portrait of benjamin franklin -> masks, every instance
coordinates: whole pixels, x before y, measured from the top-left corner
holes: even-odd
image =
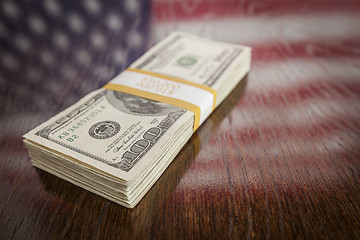
[[[105,94],[108,101],[116,108],[124,112],[137,115],[166,115],[170,113],[182,110],[181,108],[171,105],[152,100],[120,92],[110,90],[106,90]]]

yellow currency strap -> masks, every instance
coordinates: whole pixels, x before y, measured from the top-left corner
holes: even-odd
[[[186,101],[171,97],[165,96],[158,94],[149,92],[135,88],[115,83],[111,83],[106,84],[103,88],[115,91],[117,91],[137,96],[165,103],[179,107],[190,111],[194,113],[195,117],[194,118],[194,133],[199,126],[201,112],[200,107],[196,105]],[[213,103],[212,110],[216,109],[215,108],[216,98],[216,91],[213,89],[207,86],[193,82],[178,78],[162,74],[146,71],[139,69],[129,68],[124,71],[135,72],[167,80],[191,86],[205,90],[213,95]]]

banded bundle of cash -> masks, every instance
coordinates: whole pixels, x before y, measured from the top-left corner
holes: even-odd
[[[92,92],[73,105],[23,136],[24,142],[29,152],[33,165],[72,183],[124,206],[132,208],[137,204],[165,170],[192,135],[197,114],[187,109],[172,104],[161,102],[145,95],[138,95],[107,86],[103,88]],[[131,83],[133,76],[142,80],[136,84],[139,88],[150,89],[163,94],[172,94],[182,87],[178,83],[203,86],[216,92],[212,99],[206,101],[213,101],[213,108],[219,105],[246,74],[250,67],[251,51],[248,47],[212,41],[179,32],[174,32],[152,48],[130,66],[131,71],[125,71],[128,75],[121,77]],[[168,79],[176,79],[172,82],[162,82],[161,78]],[[189,98],[198,94],[189,92]]]

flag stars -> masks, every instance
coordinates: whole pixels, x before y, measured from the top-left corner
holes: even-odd
[[[90,40],[92,45],[97,48],[104,48],[106,43],[106,40],[104,36],[99,32],[95,32],[91,35]]]
[[[66,65],[66,67],[65,65],[62,69],[62,73],[65,78],[71,80],[75,78],[76,77],[76,73],[75,69],[71,66]]]
[[[137,31],[133,31],[128,37],[127,41],[129,45],[129,46],[134,47],[136,48],[141,46],[142,42],[143,42],[142,39],[141,35]]]
[[[125,7],[128,12],[132,14],[134,14],[138,11],[139,7],[139,2],[136,0],[126,0],[125,2],[124,0]]]
[[[46,26],[44,22],[39,16],[33,15],[29,17],[29,26],[32,31],[37,34],[42,34],[46,32]]]
[[[7,37],[8,35],[7,29],[5,27],[1,21],[0,23],[0,36],[3,37]]]
[[[18,17],[20,13],[18,8],[16,4],[12,1],[4,1],[1,6],[4,13],[9,17],[14,19]]]
[[[119,49],[115,49],[113,52],[113,53],[112,57],[114,62],[117,64],[122,66],[125,65],[126,61],[126,56],[127,54],[123,51],[125,50]]]
[[[41,61],[46,65],[50,66],[54,64],[55,62],[53,54],[49,51],[47,50],[43,50],[41,54]]]
[[[40,73],[39,68],[33,67],[28,67],[26,70],[26,76],[28,76],[32,83],[33,81],[34,83],[38,81],[41,77],[41,71]]]
[[[101,11],[101,7],[98,1],[94,0],[85,0],[83,1],[85,9],[91,14],[97,14]]]
[[[59,48],[63,50],[67,50],[69,46],[69,40],[68,36],[61,32],[56,32],[54,35],[54,44]]]
[[[4,54],[2,58],[2,63],[4,67],[10,70],[17,70],[19,66],[18,59],[17,59],[12,55],[8,54]]]
[[[22,52],[28,52],[30,50],[31,46],[30,41],[26,37],[22,35],[19,35],[15,37],[15,46]]]
[[[84,32],[85,28],[85,24],[82,18],[78,15],[74,13],[71,13],[68,17],[68,23],[71,30],[76,33],[80,33]]]
[[[61,11],[61,7],[57,1],[53,0],[44,0],[44,6],[46,11],[51,15],[56,17],[60,15],[62,10]]]
[[[110,13],[106,18],[105,23],[108,28],[113,31],[118,31],[122,28],[123,24],[122,20],[120,19],[118,15]]]
[[[91,60],[91,56],[90,56],[89,52],[84,49],[79,49],[76,53],[76,59],[82,64],[86,65],[90,64]]]

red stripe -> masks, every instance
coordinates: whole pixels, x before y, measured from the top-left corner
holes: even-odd
[[[358,101],[360,94],[360,81],[357,79],[348,79],[341,80],[343,79],[336,79],[337,82],[329,81],[329,79],[309,81],[305,84],[297,85],[293,84],[292,88],[277,88],[273,90],[266,90],[265,92],[257,91],[246,92],[246,93],[238,104],[239,107],[248,107],[267,108],[273,106],[281,106],[285,107],[298,104],[302,102],[310,100],[315,103],[319,100],[347,99],[350,101]]]
[[[360,127],[358,120],[360,118],[349,116],[346,122],[341,115],[340,117],[327,119],[315,124],[306,124],[288,127],[283,122],[279,122],[279,124],[268,127],[256,127],[236,129],[231,131],[224,132],[219,135],[211,137],[206,143],[206,152],[201,152],[197,157],[198,159],[192,165],[190,171],[197,170],[201,172],[206,172],[215,169],[221,169],[226,168],[222,159],[217,158],[218,154],[213,152],[221,152],[221,155],[226,159],[227,155],[236,154],[245,150],[246,146],[253,145],[258,146],[262,144],[262,140],[266,142],[271,141],[273,146],[277,148],[280,152],[280,149],[287,150],[287,146],[294,147],[299,144],[303,146],[310,144],[322,139],[327,139],[332,136],[336,136],[340,133],[346,132],[348,133]],[[221,146],[222,138],[225,137],[223,141],[233,149],[233,152],[225,152],[221,149],[217,148],[217,146]],[[356,142],[356,140],[349,137],[345,142]],[[348,148],[355,147],[350,144],[346,147]],[[235,150],[238,146],[242,151]],[[256,126],[262,126],[261,122]],[[213,156],[213,159],[209,158],[209,156]],[[230,137],[234,140],[229,141]],[[224,150],[229,151],[229,149]],[[262,151],[267,152],[267,150]]]
[[[315,1],[309,0],[300,1],[296,0],[288,1],[284,0],[280,1],[262,1],[260,5],[257,1],[220,0],[206,1],[180,0],[182,1],[164,1],[158,0],[153,2],[152,7],[156,22],[164,22],[173,19],[184,21],[198,19],[215,19],[234,16],[249,16],[265,14],[271,14],[271,16],[291,13],[295,12],[318,11],[324,11],[339,10],[339,4],[337,1],[313,0]],[[343,9],[347,10],[360,9],[360,2],[346,0],[341,3]]]
[[[277,42],[270,44],[264,44],[252,45],[250,42],[249,46],[252,47],[252,60],[258,62],[270,62],[276,60],[281,60],[293,58],[293,59],[318,57],[330,59],[335,58],[337,59],[341,57],[356,57],[360,58],[360,51],[354,51],[354,49],[360,49],[360,39],[350,38],[352,39],[346,39],[334,40],[317,42],[313,41],[309,42],[306,41],[290,43]]]

